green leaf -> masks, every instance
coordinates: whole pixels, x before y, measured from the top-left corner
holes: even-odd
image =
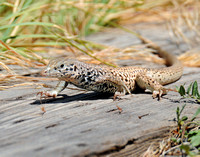
[[[181,145],[180,148],[181,149],[185,151],[187,155],[188,154],[189,154],[190,149],[189,145]]]
[[[178,123],[180,119],[180,110],[178,106],[176,111],[177,119]]]
[[[181,121],[185,121],[189,118],[187,116],[183,116],[181,119]]]
[[[192,131],[191,131],[188,133],[190,137],[191,136],[198,134],[200,131],[200,130],[194,130]]]
[[[184,109],[186,105],[187,104],[184,104],[181,109],[180,112],[180,116],[181,114]]]
[[[177,142],[177,139],[173,137],[170,139],[174,142]]]
[[[200,146],[200,130],[196,130],[191,133],[191,134],[195,134],[195,135],[191,136],[189,139],[191,141],[192,146],[197,147],[197,146]],[[190,133],[189,133],[190,134]],[[196,133],[196,134],[195,133]]]
[[[196,80],[193,84],[192,89],[192,96],[194,96],[194,97],[199,95],[198,90],[198,85]]]
[[[184,125],[184,121],[181,120],[180,123],[181,127],[182,126]]]
[[[189,95],[191,90],[191,88],[193,84],[193,82],[191,83],[190,84],[187,90],[187,94]]]
[[[181,85],[178,91],[181,96],[183,96],[187,93],[185,93],[185,89],[183,85]]]
[[[190,120],[192,121],[196,119],[196,118],[200,113],[200,108],[198,108],[195,114],[194,114],[192,119]]]

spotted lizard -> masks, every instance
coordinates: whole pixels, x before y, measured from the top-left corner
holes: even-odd
[[[51,91],[39,92],[42,96],[43,95],[51,97],[55,97],[63,90],[67,87],[68,83],[70,83],[80,88],[92,91],[100,92],[113,93],[115,98],[120,94],[124,94],[133,92],[138,85],[142,89],[149,89],[153,94],[153,98],[158,97],[159,100],[162,95],[167,94],[168,89],[163,86],[164,85],[174,82],[179,79],[182,75],[183,67],[180,61],[173,55],[169,53],[164,51],[159,51],[159,56],[165,59],[168,67],[160,68],[153,68],[133,67],[135,66],[113,68],[108,66],[91,64],[86,63],[73,59],[65,59],[67,58],[59,59],[55,59],[50,62],[47,67],[43,72],[43,75],[50,77],[59,78],[57,79],[61,81],[57,84],[56,88]]]

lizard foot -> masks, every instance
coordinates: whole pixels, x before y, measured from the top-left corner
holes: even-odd
[[[165,88],[158,90],[154,90],[152,95],[153,99],[158,98],[158,100],[161,100],[162,95],[168,94],[167,93],[167,89],[163,89]]]
[[[117,92],[119,91],[115,92],[115,93],[113,97],[113,101],[117,100],[115,99],[121,100],[122,99],[121,96],[125,96],[126,94],[126,90],[122,91],[124,92]],[[128,89],[128,94],[132,96],[133,96],[129,90]]]
[[[44,97],[51,97],[55,98],[57,96],[58,92],[56,91],[40,91],[42,92],[38,92],[37,95],[40,95],[41,99],[44,95]]]
[[[115,92],[114,96],[113,97],[113,101],[118,100],[116,99],[121,100],[122,98],[120,97],[126,94],[122,94],[118,92]]]

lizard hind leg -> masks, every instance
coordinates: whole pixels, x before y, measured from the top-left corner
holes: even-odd
[[[139,87],[143,89],[147,89],[151,90],[153,94],[152,95],[153,98],[156,98],[157,97],[159,101],[162,96],[163,95],[167,94],[167,91],[169,91],[165,88],[158,82],[152,78],[144,74],[138,74],[136,78],[136,82]]]

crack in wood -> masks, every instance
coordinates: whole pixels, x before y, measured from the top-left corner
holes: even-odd
[[[54,127],[60,124],[56,123],[54,124],[52,124],[45,127],[45,129],[53,128]]]
[[[97,157],[101,156],[105,156],[110,154],[118,152],[124,149],[129,145],[135,144],[133,143],[138,139],[131,139],[130,141],[129,139],[125,145],[120,145],[122,146],[118,145],[114,146],[109,149],[102,152],[97,152],[95,153],[96,152],[83,156],[86,157],[96,157],[97,155]]]
[[[152,143],[158,143],[164,139],[162,138],[169,137],[170,131],[175,127],[171,126],[173,127],[165,127],[161,128],[158,130],[151,131],[150,133],[148,132],[147,131],[146,136],[143,136],[136,139],[131,139],[127,141],[124,145],[116,145],[104,151],[100,152],[94,152],[86,155],[83,157],[105,157],[109,155],[109,157],[115,157],[132,156],[136,156],[140,155],[145,152]]]

